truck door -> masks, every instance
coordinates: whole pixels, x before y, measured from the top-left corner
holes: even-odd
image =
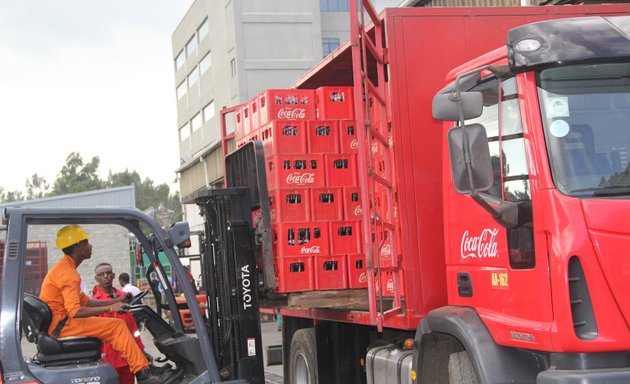
[[[492,187],[481,196],[492,205],[497,206],[503,201],[517,202],[519,209],[520,224],[515,228],[506,228],[497,223],[492,217],[468,196],[457,194],[452,187],[447,189],[448,198],[446,203],[447,247],[447,271],[449,286],[449,301],[453,304],[475,307],[498,344],[523,346],[536,349],[535,344],[542,345],[549,342],[549,330],[552,319],[546,240],[545,234],[537,224],[541,219],[540,209],[537,205],[535,166],[529,142],[530,134],[522,122],[524,95],[518,93],[517,77],[502,78],[492,76],[484,78],[473,90],[482,92],[484,103],[482,115],[465,123],[478,123],[485,127],[488,138],[494,181]]]

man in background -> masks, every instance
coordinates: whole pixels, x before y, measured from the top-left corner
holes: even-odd
[[[123,292],[131,293],[134,297],[141,293],[141,290],[137,287],[131,284],[130,281],[130,277],[128,273],[124,272],[120,274],[119,278],[119,282]]]
[[[95,269],[95,279],[98,284],[93,288],[93,300],[111,300],[121,296],[125,296],[126,292],[116,289],[113,285],[115,274],[111,265],[105,262],[97,265]],[[103,359],[118,371],[120,384],[134,384],[134,376],[130,370],[129,366],[119,353],[115,351],[110,343],[105,342],[102,347]],[[140,337],[140,334],[136,325],[135,319],[131,313],[127,312],[107,312],[100,315],[102,317],[117,318],[123,320],[134,338],[139,348],[144,350],[144,345]]]

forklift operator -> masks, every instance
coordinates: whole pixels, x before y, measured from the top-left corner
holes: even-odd
[[[124,302],[129,299],[126,295],[110,300],[92,300],[80,290],[81,278],[77,270],[82,261],[91,258],[92,248],[88,241],[89,235],[81,226],[72,224],[65,226],[58,231],[56,241],[57,248],[63,251],[64,255],[48,272],[42,284],[40,298],[49,305],[52,313],[52,319],[48,334],[54,337],[82,336],[95,337],[111,344],[129,365],[131,372],[135,374],[138,384],[156,384],[160,382],[157,377],[151,374],[148,361],[131,334],[124,321],[120,319],[98,317],[100,314],[114,312],[124,311]]]

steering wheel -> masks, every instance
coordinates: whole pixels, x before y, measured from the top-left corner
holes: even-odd
[[[144,297],[150,292],[148,291],[150,290],[146,289],[142,291],[138,294],[139,295],[134,296],[128,305],[134,305],[139,304]]]

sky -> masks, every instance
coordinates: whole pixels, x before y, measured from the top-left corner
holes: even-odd
[[[192,0],[3,0],[0,4],[0,185],[5,191],[24,190],[25,180],[36,173],[52,185],[71,152],[80,152],[85,163],[95,156],[100,158],[100,176],[105,179],[109,173],[136,170],[142,178],[151,178],[155,184],[168,183],[173,193],[177,189],[175,169],[179,166],[174,75],[171,35],[191,5]]]

